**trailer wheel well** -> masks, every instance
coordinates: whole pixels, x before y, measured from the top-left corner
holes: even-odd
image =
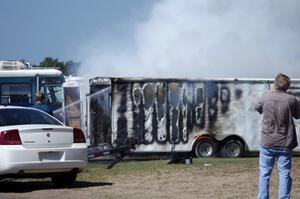
[[[196,138],[193,144],[192,151],[195,156],[199,158],[200,157],[214,157],[216,154],[218,150],[218,148],[219,142],[213,136],[206,134],[205,134]]]
[[[209,134],[204,134],[200,136],[195,139],[192,147],[192,150],[194,150],[196,145],[197,145],[198,142],[203,140],[206,139],[216,142],[216,143],[219,142],[219,141],[214,138],[215,137]]]

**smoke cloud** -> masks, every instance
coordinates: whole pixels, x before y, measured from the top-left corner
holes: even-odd
[[[231,0],[163,0],[154,4],[145,21],[136,24],[126,32],[126,28],[122,27],[117,35],[111,35],[105,30],[101,30],[97,38],[91,39],[90,44],[86,45],[81,55],[82,63],[81,74],[88,74],[93,77],[97,76],[158,77],[198,78],[205,77],[270,77],[274,77],[277,73],[282,72],[294,78],[300,78],[300,20],[300,0],[254,0],[250,1],[244,0],[239,1]]]

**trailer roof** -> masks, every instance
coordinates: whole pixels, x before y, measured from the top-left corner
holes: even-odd
[[[113,81],[111,82],[116,82],[120,81],[124,82],[133,81],[139,82],[152,81],[169,81],[167,82],[173,81],[177,82],[178,81],[192,81],[190,82],[197,81],[217,81],[221,82],[226,81],[236,81],[255,82],[273,82],[274,80],[274,78],[153,78],[145,77],[147,78],[135,77],[94,77],[96,78],[91,78],[90,81],[98,79],[105,79]],[[290,79],[293,81],[300,81],[300,79]]]

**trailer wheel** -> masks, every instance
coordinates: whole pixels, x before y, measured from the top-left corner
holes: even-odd
[[[213,140],[207,139],[203,140],[202,140],[197,143],[194,150],[195,150],[195,153],[196,157],[200,158],[201,157],[214,157],[216,154],[216,144]]]
[[[238,140],[233,139],[228,141],[224,144],[224,145],[222,149],[222,154],[224,157],[231,158],[236,158],[241,156],[244,151],[243,144]]]

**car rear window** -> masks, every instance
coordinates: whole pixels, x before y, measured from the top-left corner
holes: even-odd
[[[22,125],[27,124],[44,124],[59,125],[63,125],[57,121],[47,114],[37,110],[27,109],[23,109],[15,108],[17,109],[11,108],[7,108],[9,109],[0,109],[0,126]]]

